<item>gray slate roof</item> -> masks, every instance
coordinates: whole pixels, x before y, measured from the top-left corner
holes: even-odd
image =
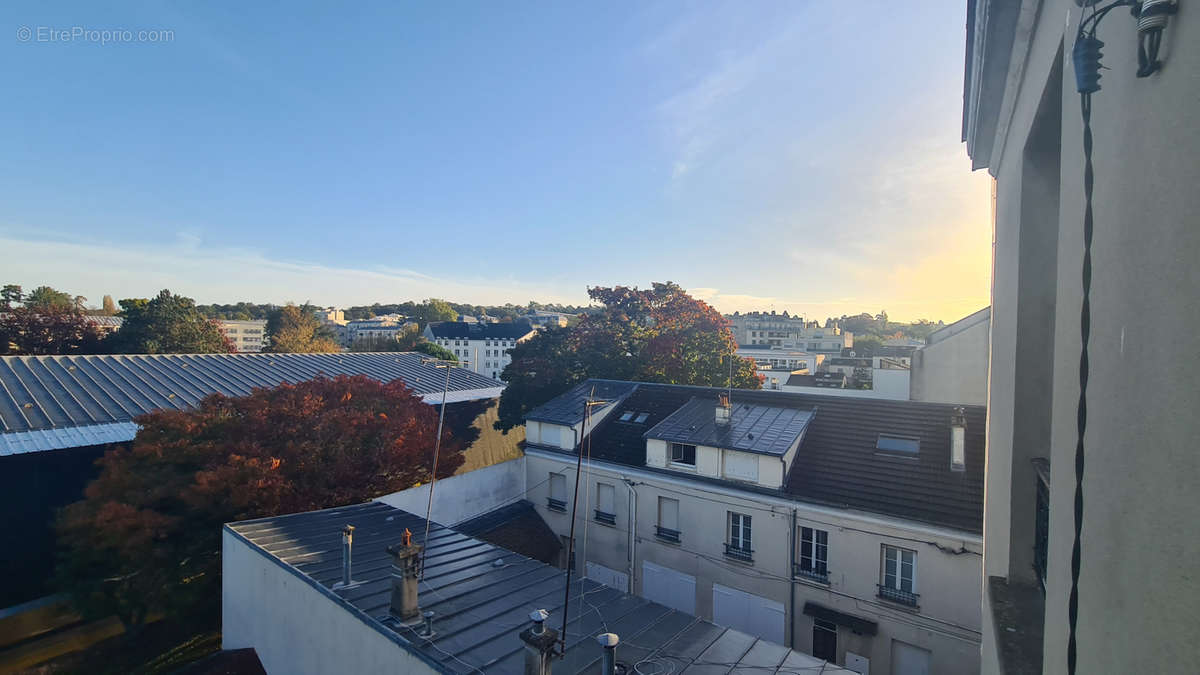
[[[736,450],[751,453],[781,456],[803,435],[813,416],[813,411],[781,406],[774,406],[733,401],[729,425],[717,425],[715,421],[716,400],[708,397],[692,399],[644,434],[644,438]]]
[[[535,608],[550,611],[547,627],[561,628],[565,572],[433,523],[427,548],[425,578],[419,583],[420,608],[435,611],[435,635],[430,641],[418,637],[415,629],[398,625],[389,615],[391,558],[385,547],[399,542],[405,528],[411,529],[418,544],[426,526],[423,518],[378,502],[230,524],[224,528],[362,620],[364,630],[375,630],[421,658],[433,669],[448,673],[523,674],[524,646],[517,634],[529,625],[528,616]],[[587,580],[573,578],[566,658],[553,664],[556,675],[597,672],[602,650],[593,638],[607,630],[619,634],[618,660],[630,664],[644,661],[645,672],[701,673],[737,671],[738,666],[763,675],[807,668],[831,675],[850,672],[789,649]],[[355,526],[352,587],[332,589],[341,578],[341,530],[345,524]]]
[[[444,339],[468,339],[475,340],[498,339],[520,339],[533,332],[533,328],[526,322],[502,323],[459,322],[435,322],[428,325],[429,330],[435,338]]]
[[[537,421],[570,426],[582,422],[584,403],[592,396],[597,400],[605,400],[617,403],[634,391],[637,383],[599,380],[594,379],[585,381],[530,412],[524,417],[528,421]],[[609,408],[609,406],[593,407],[593,417],[599,411]]]
[[[131,440],[136,429],[132,418],[159,409],[188,409],[213,392],[234,396],[248,395],[253,389],[309,380],[320,375],[365,375],[381,381],[402,380],[429,403],[440,402],[446,372],[421,362],[425,354],[409,353],[284,354],[246,353],[242,354],[44,356],[0,356],[0,455],[90,445],[85,441],[116,442]],[[489,378],[458,367],[451,371],[449,402],[498,397],[504,386]]]

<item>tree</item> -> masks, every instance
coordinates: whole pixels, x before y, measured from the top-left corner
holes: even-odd
[[[350,352],[403,352],[414,351],[417,345],[425,341],[416,324],[407,324],[395,333],[395,337],[387,337],[381,336],[356,339],[350,346]]]
[[[41,286],[36,288],[25,297],[24,302],[25,307],[37,311],[47,311],[53,309],[70,309],[75,306],[74,298],[65,292],[59,291],[48,286]]]
[[[426,404],[399,380],[384,384],[363,376],[341,376],[258,390],[243,399],[212,394],[191,411],[160,410],[136,418],[140,428],[132,446],[109,450],[99,462],[100,474],[86,489],[85,499],[61,510],[56,526],[62,555],[58,578],[87,616],[118,615],[127,626],[136,627],[153,611],[199,618],[215,616],[220,597],[220,532],[225,522],[354,504],[429,481],[438,422],[438,408]],[[450,477],[463,461],[462,451],[478,434],[453,435],[448,427],[444,432],[437,476]]]
[[[424,340],[416,344],[411,351],[423,353],[432,357],[448,361],[457,362],[458,358],[451,351],[440,345]]]
[[[410,315],[417,320],[422,328],[429,323],[443,321],[455,321],[458,317],[458,312],[446,301],[434,298],[430,298],[420,305],[416,305]]]
[[[877,336],[869,334],[861,336],[855,334],[853,345],[853,350],[856,355],[860,357],[869,357],[874,355],[884,344],[883,339]]]
[[[289,304],[276,310],[269,316],[266,326],[266,335],[269,343],[262,351],[286,353],[324,353],[341,351],[337,341],[321,323],[310,305],[298,306]]]
[[[218,324],[204,317],[197,309],[192,298],[175,295],[165,289],[152,299],[124,299],[120,301],[124,320],[121,328],[106,341],[114,353],[230,353],[235,351],[234,345],[225,337]]]
[[[97,354],[101,352],[102,336],[94,324],[77,309],[50,307],[37,310],[25,307],[16,307],[0,316],[0,355],[25,355]]]
[[[6,284],[0,291],[0,311],[9,311],[15,305],[21,303],[23,298],[22,286],[14,284]]]
[[[500,376],[508,384],[502,396],[496,428],[506,431],[523,423],[524,414],[588,377],[708,386],[733,386],[739,388],[761,388],[761,381],[751,360],[735,357],[737,345],[727,320],[709,305],[690,296],[678,284],[654,283],[650,289],[622,287],[588,289],[590,298],[603,304],[603,310],[584,317],[573,327],[545,331],[512,349],[512,360]]]
[[[102,306],[102,311],[104,316],[114,316],[117,312],[116,306],[111,295],[103,295]]]

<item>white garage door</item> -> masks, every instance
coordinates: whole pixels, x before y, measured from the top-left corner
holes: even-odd
[[[785,632],[785,610],[783,604],[772,600],[718,584],[713,584],[713,619],[714,623],[732,628],[783,645]]]
[[[930,651],[896,640],[892,641],[892,675],[930,675]]]
[[[592,562],[587,562],[585,566],[585,571],[586,577],[592,580],[615,589],[625,592],[629,592],[629,580],[627,574]]]
[[[688,614],[695,614],[696,595],[695,584],[695,577],[644,560],[642,583],[642,597]]]

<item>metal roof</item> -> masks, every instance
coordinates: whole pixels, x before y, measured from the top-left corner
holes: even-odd
[[[559,630],[566,572],[441,526],[432,524],[426,552],[425,577],[419,584],[420,609],[435,611],[433,639],[418,637],[418,628],[398,625],[389,614],[391,557],[385,547],[399,542],[406,527],[418,542],[426,526],[423,518],[378,502],[231,524],[225,529],[362,620],[365,630],[376,630],[442,673],[523,674],[524,646],[517,633],[530,626],[528,616],[535,608],[550,611],[546,626]],[[642,664],[645,672],[700,673],[738,671],[739,666],[764,675],[807,668],[831,674],[850,672],[809,656],[584,579],[573,579],[565,659],[555,662],[554,669],[559,675],[596,672],[602,651],[594,638],[603,631],[619,634],[618,661]],[[352,586],[333,589],[341,579],[341,529],[347,524],[355,526]],[[291,617],[287,620],[306,621],[307,617]]]
[[[729,424],[717,425],[715,418],[716,398],[693,398],[644,434],[644,438],[729,449],[752,453],[781,456],[801,438],[814,415],[814,411],[782,406],[774,406],[757,403],[740,402],[735,398],[732,404]]]
[[[583,422],[583,404],[592,396],[597,400],[606,400],[617,403],[634,391],[638,383],[590,379],[574,387],[528,413],[525,418],[528,421],[537,421],[569,426]],[[609,407],[609,405],[593,408],[593,415]]]
[[[435,322],[428,325],[429,331],[435,338],[444,339],[467,339],[476,340],[499,339],[519,339],[535,332],[528,322],[502,323],[459,322]]]
[[[318,376],[366,375],[380,381],[402,380],[428,403],[440,403],[446,372],[421,362],[425,355],[414,353],[289,354],[247,353],[243,354],[33,356],[0,357],[0,455],[131,440],[136,432],[133,417],[159,409],[188,409],[213,392],[239,397],[255,389],[308,380]],[[448,402],[496,398],[504,388],[490,378],[456,367],[451,370]]]

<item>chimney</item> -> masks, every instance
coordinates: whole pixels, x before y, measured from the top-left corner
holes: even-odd
[[[616,647],[619,643],[619,639],[618,635],[611,633],[604,633],[596,637],[597,642],[601,645],[603,649],[601,675],[615,675],[616,663]]]
[[[420,554],[423,546],[411,543],[411,532],[406,527],[402,543],[387,547],[388,553],[392,555],[391,577],[392,587],[390,607],[390,614],[403,623],[414,621],[420,617],[418,602],[418,581]]]
[[[351,585],[352,571],[352,551],[354,526],[350,525],[346,525],[342,532],[343,554],[342,577],[341,585],[344,587]]]
[[[715,410],[715,423],[720,426],[728,425],[730,421],[731,409],[730,398],[728,393],[719,393],[718,404]]]
[[[552,675],[551,666],[555,652],[555,646],[559,636],[558,631],[545,627],[544,623],[549,614],[545,609],[539,609],[531,612],[530,617],[533,622],[533,626],[521,632],[519,636],[525,644],[525,675]]]

